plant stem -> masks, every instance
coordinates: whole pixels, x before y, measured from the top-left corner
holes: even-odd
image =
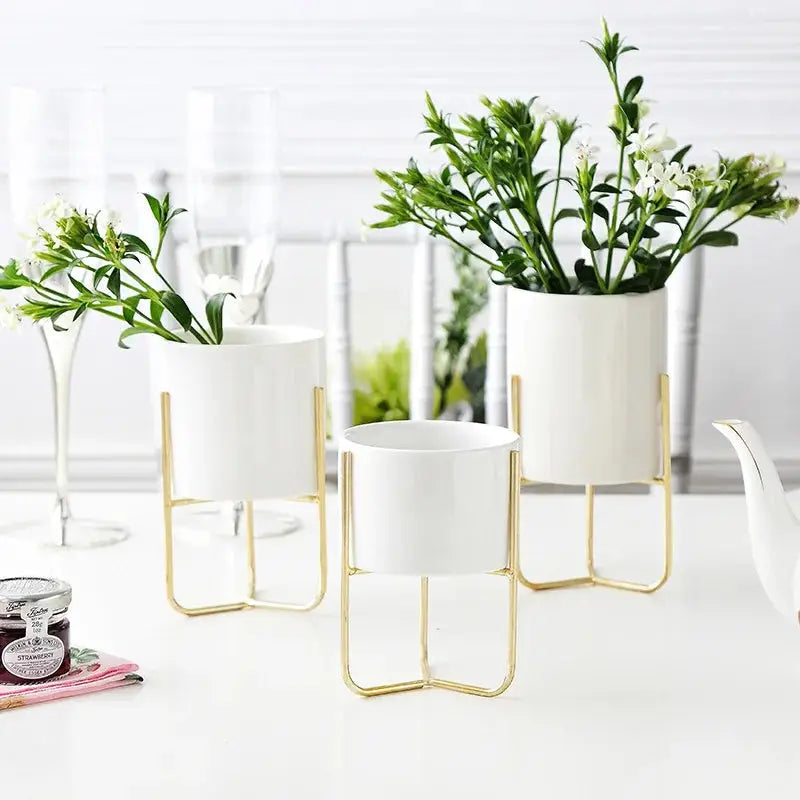
[[[623,166],[627,128],[627,118],[622,107],[622,99],[619,89],[616,68],[609,65],[608,70],[616,96],[620,115],[622,119],[622,127],[620,135],[620,151],[619,155],[616,187],[617,191],[612,210],[611,221],[608,228],[608,251],[605,275],[606,285],[610,282],[617,232],[617,223],[619,202],[621,194],[622,170]]]
[[[554,229],[560,183],[564,145],[560,143],[558,155],[556,176],[549,229],[548,235],[551,240],[552,238]]]

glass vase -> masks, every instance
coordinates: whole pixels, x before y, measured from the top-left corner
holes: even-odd
[[[62,89],[16,87],[11,90],[9,109],[9,186],[12,215],[16,229],[22,234],[33,229],[38,209],[57,194],[72,206],[82,209],[99,209],[103,206],[105,186],[104,141],[104,102],[102,89]],[[52,382],[55,426],[56,501],[50,521],[22,523],[16,526],[21,534],[35,537],[45,544],[63,547],[90,547],[112,544],[127,538],[128,530],[116,523],[75,517],[71,510],[69,487],[69,442],[70,386],[75,351],[85,317],[70,322],[65,316],[59,322],[59,331],[49,322],[41,323],[41,335],[47,350]],[[51,277],[52,287],[68,293],[71,288],[63,273]],[[31,260],[27,268],[35,272],[43,270],[41,264]]]
[[[279,146],[276,91],[264,88],[208,88],[191,90],[187,99],[187,179],[193,238],[181,247],[181,260],[190,262],[189,274],[193,274],[205,297],[237,286],[237,296],[226,301],[226,321],[235,324],[250,324],[266,321],[265,297],[274,269],[274,254],[277,238],[279,183]],[[260,537],[284,535],[297,529],[301,524],[296,517],[257,507],[255,511],[255,534]],[[233,535],[240,535],[244,505],[239,501],[231,509]]]

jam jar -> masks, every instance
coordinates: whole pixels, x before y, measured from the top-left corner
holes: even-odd
[[[56,678],[68,672],[70,668],[69,641],[70,625],[67,615],[72,595],[71,586],[64,581],[37,577],[0,578],[0,683],[22,684]]]

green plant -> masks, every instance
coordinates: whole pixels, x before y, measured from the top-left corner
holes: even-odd
[[[435,416],[440,416],[451,399],[450,391],[461,368],[465,350],[469,342],[469,327],[473,318],[485,308],[488,297],[488,289],[486,281],[479,268],[467,252],[454,248],[452,256],[454,269],[457,277],[457,285],[451,294],[452,302],[451,316],[442,325],[443,335],[436,342],[434,366],[434,379],[438,394]]]
[[[361,359],[354,365],[354,425],[383,421],[408,419],[410,415],[409,396],[410,355],[409,346],[405,340],[401,340],[394,348],[382,348],[370,359]]]
[[[469,397],[469,401],[472,408],[474,422],[485,422],[485,388],[487,365],[487,335],[484,331],[475,341],[470,349],[460,377]]]
[[[376,207],[385,217],[371,226],[378,228],[414,223],[461,248],[488,266],[493,281],[525,289],[557,293],[589,293],[647,292],[662,287],[685,255],[699,246],[727,246],[739,243],[730,228],[745,217],[787,218],[796,212],[799,199],[783,195],[779,182],[784,166],[782,159],[748,155],[738,158],[719,157],[713,166],[683,166],[690,146],[680,147],[656,126],[642,127],[648,104],[642,97],[643,78],[636,75],[623,84],[617,68],[622,55],[635,49],[616,33],[610,33],[604,19],[602,39],[589,44],[605,67],[615,95],[610,127],[618,147],[616,171],[598,178],[597,148],[585,140],[574,148],[574,172],[564,170],[564,154],[580,125],[578,120],[556,115],[535,96],[529,101],[481,98],[488,115],[461,115],[455,124],[436,107],[428,94],[424,118],[431,148],[443,154],[448,164],[439,170],[424,172],[412,158],[404,171],[375,171],[385,188]],[[570,275],[558,255],[554,240],[555,226],[569,217],[580,221],[582,242],[589,256],[576,260]],[[554,134],[557,145],[556,171],[537,167],[547,134]],[[572,207],[559,207],[566,189],[577,202]]]
[[[67,314],[75,321],[89,310],[120,320],[126,326],[119,337],[119,345],[125,349],[127,338],[147,332],[171,341],[194,340],[202,344],[221,344],[223,307],[228,293],[219,293],[209,298],[205,307],[205,322],[197,317],[159,269],[159,260],[170,223],[186,209],[171,207],[169,193],[160,201],[151,195],[144,194],[157,226],[157,241],[153,249],[137,235],[119,231],[116,220],[104,212],[80,212],[57,197],[41,209],[31,241],[31,256],[22,263],[12,259],[0,272],[0,290],[23,294],[25,300],[15,308],[17,313],[37,321],[49,320],[55,329],[60,329],[59,320]]]

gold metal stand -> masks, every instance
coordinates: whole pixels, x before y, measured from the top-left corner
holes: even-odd
[[[353,500],[352,493],[353,481],[352,452],[342,452],[340,478],[342,483],[341,525],[342,529],[341,620],[341,663],[344,682],[356,694],[369,697],[432,687],[485,697],[494,697],[505,691],[513,681],[516,665],[517,613],[517,572],[518,558],[520,462],[518,450],[510,452],[510,471],[508,529],[508,562],[506,566],[489,574],[505,576],[509,579],[509,603],[507,671],[503,681],[494,689],[432,677],[428,654],[429,632],[429,577],[420,577],[420,642],[421,678],[397,683],[364,687],[354,682],[350,669],[350,578],[354,575],[364,575],[370,572],[349,565],[353,518],[352,511]]]
[[[663,571],[657,580],[649,584],[612,579],[598,574],[595,566],[594,545],[594,509],[595,489],[593,485],[586,485],[586,559],[588,575],[546,582],[530,581],[518,568],[519,581],[526,587],[537,591],[580,586],[603,586],[642,593],[652,593],[664,585],[671,574],[673,554],[672,535],[672,497],[671,474],[669,385],[668,374],[661,374],[660,383],[662,450],[661,475],[641,483],[663,487],[664,495],[664,560]],[[518,374],[511,377],[511,408],[513,429],[516,433],[521,434],[521,382]],[[523,476],[520,481],[522,486],[536,484]]]
[[[248,567],[248,592],[244,599],[224,604],[189,607],[183,605],[176,600],[174,588],[174,561],[173,508],[199,504],[213,501],[185,498],[172,498],[172,452],[170,395],[165,392],[161,394],[163,507],[165,535],[167,597],[172,607],[186,616],[195,616],[254,608],[265,608],[295,611],[309,611],[319,605],[325,595],[327,586],[327,560],[325,482],[325,425],[326,411],[324,388],[315,386],[314,394],[316,494],[293,498],[293,502],[316,503],[318,508],[319,532],[319,568],[318,589],[312,600],[305,604],[298,604],[256,599],[256,563],[254,537],[253,499],[245,501],[245,525]]]

